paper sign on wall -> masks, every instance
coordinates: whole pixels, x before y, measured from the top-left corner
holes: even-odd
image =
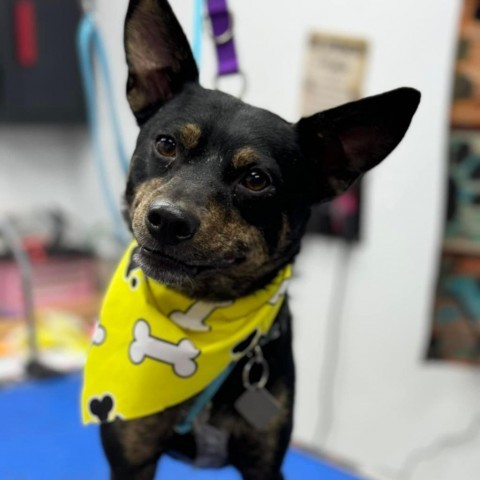
[[[306,57],[302,96],[301,116],[307,116],[349,102],[356,100],[362,96],[362,90],[366,67],[366,62],[368,46],[366,40],[342,36],[315,32],[309,36]],[[360,201],[360,185],[358,184],[343,195],[329,203],[315,208],[312,213],[312,217],[309,227],[309,231],[343,238],[352,241],[359,239]]]

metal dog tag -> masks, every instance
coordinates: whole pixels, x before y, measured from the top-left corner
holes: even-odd
[[[260,431],[266,430],[269,424],[274,417],[278,415],[281,407],[279,403],[266,389],[262,388],[260,389],[255,389],[247,390],[239,397],[235,403],[236,410],[255,428]]]
[[[243,384],[246,390],[235,402],[235,408],[253,427],[260,431],[265,430],[270,422],[279,412],[281,407],[279,402],[265,389],[269,376],[269,368],[260,346],[258,344],[255,348],[251,357],[244,367],[242,374]],[[261,369],[261,375],[259,379],[256,383],[252,383],[250,376],[251,370],[256,365]]]

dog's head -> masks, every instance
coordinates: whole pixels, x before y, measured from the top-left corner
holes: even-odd
[[[129,74],[127,92],[129,104],[141,128],[130,169],[126,192],[127,217],[139,247],[135,259],[147,275],[195,297],[224,298],[242,295],[266,284],[282,266],[290,262],[298,251],[311,205],[329,199],[343,192],[365,172],[381,162],[398,144],[406,132],[420,99],[419,93],[413,89],[403,88],[326,111],[291,124],[271,112],[248,105],[226,94],[202,88],[198,82],[198,71],[186,38],[167,1],[163,0],[131,0],[126,19],[125,44]]]

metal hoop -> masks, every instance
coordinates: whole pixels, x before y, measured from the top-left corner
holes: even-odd
[[[210,17],[205,17],[210,20],[207,22],[208,26],[208,30],[210,35],[214,41],[214,43],[218,46],[224,45],[233,39],[234,33],[234,18],[232,13],[228,10],[228,26],[226,30],[219,35],[215,35]]]
[[[230,77],[236,75],[241,79],[241,85],[239,94],[235,96],[241,99],[243,98],[247,90],[247,80],[245,75],[242,71],[238,71],[227,75]],[[220,82],[221,79],[225,77],[225,75],[223,75],[217,74],[214,79],[214,87],[216,90],[220,90],[219,86]]]
[[[255,348],[255,355],[250,358],[243,368],[242,375],[243,386],[248,390],[256,390],[263,389],[266,385],[269,378],[269,368],[268,364],[263,356],[262,352],[258,344]],[[260,379],[255,383],[250,382],[250,374],[252,369],[255,364],[261,365],[262,369],[262,373]]]

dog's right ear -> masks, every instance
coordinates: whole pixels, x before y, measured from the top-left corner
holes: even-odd
[[[145,122],[159,107],[182,89],[186,83],[198,81],[198,70],[186,37],[168,2],[164,0],[130,0],[125,23],[125,32],[124,37],[126,57],[128,68],[127,99],[139,125]]]
[[[300,120],[295,127],[301,149],[309,166],[310,178],[314,181],[310,201],[313,203],[328,200],[342,193],[362,175],[385,159],[396,147],[403,138],[418,107],[421,95],[417,90],[405,87],[342,105]]]

